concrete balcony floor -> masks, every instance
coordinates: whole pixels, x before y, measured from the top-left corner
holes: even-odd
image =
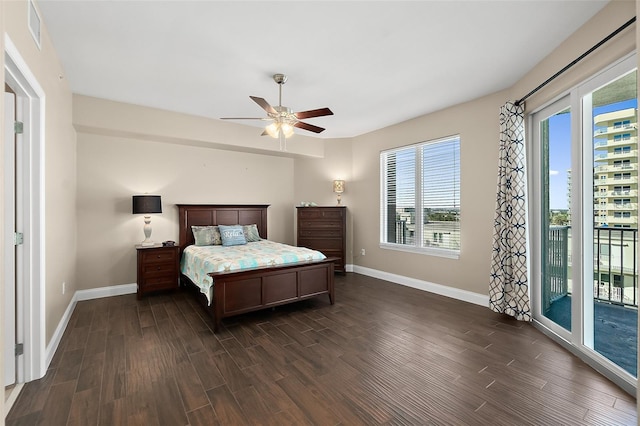
[[[615,305],[604,302],[594,301],[595,328],[594,349],[601,354],[637,378],[637,345],[638,313],[637,308]],[[571,330],[571,296],[567,295],[552,303],[546,317],[568,330]]]

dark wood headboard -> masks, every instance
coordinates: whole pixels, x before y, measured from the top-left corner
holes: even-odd
[[[179,239],[180,253],[189,245],[195,244],[191,226],[224,225],[245,225],[256,224],[261,238],[267,239],[267,209],[270,205],[213,205],[191,204],[178,204],[179,212]]]

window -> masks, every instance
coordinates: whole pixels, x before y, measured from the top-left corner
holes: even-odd
[[[631,168],[630,160],[617,160],[613,162],[614,168],[623,168],[627,169]]]
[[[626,154],[630,153],[631,149],[630,146],[623,146],[625,147],[620,147],[614,148],[614,155]]]
[[[381,233],[380,237],[381,247],[411,251],[418,251],[441,256],[458,258],[460,248],[460,140],[459,135],[381,152]]]
[[[631,134],[629,133],[622,133],[624,134],[614,135],[614,140],[615,142],[624,141],[629,141],[631,138]]]
[[[622,128],[624,127],[628,127],[630,124],[630,120],[624,120],[622,121],[614,122],[614,129]]]
[[[627,180],[631,178],[631,174],[629,173],[615,173],[614,176],[614,180],[623,180],[621,179]]]

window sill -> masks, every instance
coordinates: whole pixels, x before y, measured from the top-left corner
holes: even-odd
[[[452,259],[456,259],[456,260],[460,258],[460,253],[449,250],[436,248],[432,247],[418,247],[399,244],[384,243],[380,243],[379,246],[382,249],[386,249],[398,251],[414,253]]]

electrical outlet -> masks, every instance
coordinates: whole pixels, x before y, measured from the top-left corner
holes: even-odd
[[[66,282],[63,282],[62,285],[62,294],[64,295],[66,291]]]
[[[364,256],[366,255],[366,252],[364,248],[362,248],[361,251],[361,255]]]

